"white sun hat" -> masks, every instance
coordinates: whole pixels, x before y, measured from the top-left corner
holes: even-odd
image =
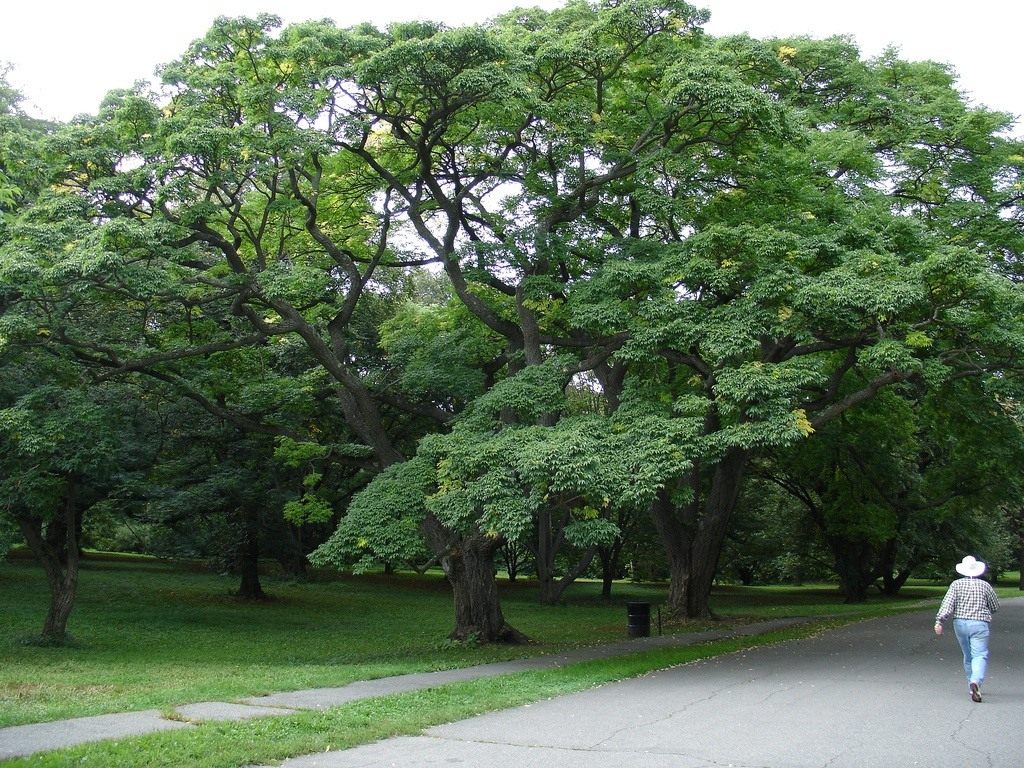
[[[977,560],[972,556],[966,556],[960,563],[955,566],[956,571],[960,574],[966,577],[979,577],[986,571],[986,563]]]

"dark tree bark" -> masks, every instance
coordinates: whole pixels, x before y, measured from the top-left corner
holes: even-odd
[[[76,598],[80,563],[78,530],[79,524],[75,488],[71,483],[63,499],[61,507],[54,519],[46,526],[41,518],[24,515],[17,516],[19,527],[33,553],[43,568],[46,575],[50,594],[50,603],[39,641],[45,645],[63,645],[68,641],[67,624]]]
[[[597,547],[591,547],[581,553],[579,557],[559,579],[555,577],[553,569],[548,572],[548,577],[540,583],[540,603],[547,605],[557,604],[568,587],[572,585],[589,567],[597,553]]]
[[[237,553],[237,559],[240,576],[240,584],[237,596],[245,599],[256,600],[266,599],[267,595],[262,589],[259,572],[259,558],[260,550],[259,541],[260,525],[258,513],[246,509],[241,512],[244,523],[244,534]]]
[[[920,565],[919,559],[912,556],[901,569],[897,569],[896,562],[899,549],[896,539],[891,539],[882,547],[879,557],[879,570],[882,582],[881,591],[885,594],[891,596],[897,595],[918,565]]]
[[[686,617],[691,618],[706,618],[712,616],[710,605],[710,595],[721,552],[740,493],[743,478],[749,457],[748,452],[732,449],[716,464],[711,487],[693,545],[692,574],[686,605]]]
[[[833,554],[835,568],[839,577],[840,587],[845,602],[850,604],[866,602],[870,586],[876,581],[878,574],[874,549],[865,542],[843,540],[832,537],[828,542]]]
[[[506,571],[510,582],[515,583],[528,562],[525,548],[513,542],[506,541],[500,548],[501,556],[506,568]]]
[[[663,489],[651,503],[650,513],[665,550],[669,574],[668,611],[673,615],[684,616],[691,575],[690,563],[693,534],[695,530],[695,514],[692,507],[680,508],[673,503],[671,497],[671,489]]]
[[[1018,548],[1016,553],[1017,565],[1019,576],[1018,588],[1020,591],[1024,591],[1024,544]]]
[[[668,609],[671,614],[689,619],[711,618],[710,595],[722,547],[738,500],[744,474],[750,453],[732,448],[714,467],[707,496],[702,505],[700,495],[701,479],[696,469],[691,480],[694,501],[682,508],[673,503],[670,490],[661,492],[649,509],[665,548],[670,574]]]
[[[489,537],[479,533],[468,535],[454,535],[432,516],[427,516],[422,529],[425,537],[432,550],[444,553],[438,558],[453,590],[455,625],[449,637],[460,642],[471,641],[481,642],[522,643],[529,641],[526,637],[507,623],[503,615],[497,593],[495,555],[502,543],[501,537]]]
[[[308,578],[308,561],[304,550],[301,526],[289,525],[283,526],[281,541],[278,542],[275,558],[285,573],[298,580],[303,581]]]
[[[618,576],[621,568],[621,556],[625,542],[624,536],[620,536],[611,546],[598,548],[598,555],[601,561],[602,583],[602,599],[609,602],[612,597],[612,590],[614,582]]]
[[[577,561],[571,564],[566,572],[559,578],[556,571],[556,558],[565,545],[564,529],[570,520],[569,511],[563,511],[556,522],[554,518],[556,511],[550,507],[541,511],[538,516],[535,546],[534,550],[535,566],[539,588],[539,600],[541,604],[552,605],[557,603],[566,589],[588,568],[597,552],[596,547],[589,548],[582,553]]]
[[[625,545],[627,529],[633,526],[635,518],[631,513],[620,512],[618,518],[620,536],[609,547],[600,547],[598,551],[602,567],[602,600],[611,601],[613,583],[620,570],[621,556]],[[606,412],[610,414],[615,412],[620,404],[628,366],[621,362],[611,363],[607,360],[603,360],[593,370],[601,385],[606,401]],[[639,208],[631,198],[630,204],[633,215],[639,215]]]
[[[68,553],[69,539],[65,526],[58,524],[45,525],[44,536],[46,543],[57,555],[62,565],[66,564],[68,559]],[[81,558],[81,545],[84,515],[75,514],[75,530],[73,540],[79,548],[79,555]]]
[[[1019,576],[1018,589],[1024,592],[1024,509],[1018,507],[1010,516],[1010,520],[1013,526],[1013,530],[1016,535],[1016,544],[1015,551]]]
[[[907,569],[893,573],[886,572],[882,574],[882,584],[881,589],[882,593],[889,596],[893,596],[897,595],[911,575],[912,571]]]

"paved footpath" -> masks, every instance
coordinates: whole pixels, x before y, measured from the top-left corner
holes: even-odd
[[[989,670],[981,705],[969,701],[959,648],[951,631],[938,638],[932,632],[933,610],[856,623],[819,636],[693,663],[588,691],[429,729],[423,736],[395,738],[348,750],[311,755],[285,761],[282,768],[422,768],[457,765],[505,768],[540,766],[547,768],[719,768],[863,768],[867,766],[947,768],[1016,768],[1024,763],[1024,597],[1005,601],[994,622]]]
[[[357,682],[341,687],[293,691],[251,698],[235,702],[203,702],[176,707],[174,719],[165,719],[158,710],[120,713],[0,728],[0,760],[102,740],[121,738],[164,730],[194,728],[206,721],[238,720],[293,714],[297,711],[324,709],[356,700],[437,686],[449,683],[514,673],[526,670],[556,668],[575,662],[627,654],[658,647],[690,645],[728,637],[759,634],[806,621],[799,619],[783,619],[754,624],[730,630],[642,638],[531,658],[428,673],[412,674]]]

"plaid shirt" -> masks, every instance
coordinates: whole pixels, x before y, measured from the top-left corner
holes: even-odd
[[[999,604],[997,596],[991,585],[982,579],[964,577],[952,582],[943,599],[936,617],[936,623],[941,623],[951,616],[955,619],[975,620],[991,622],[993,613],[998,610]]]

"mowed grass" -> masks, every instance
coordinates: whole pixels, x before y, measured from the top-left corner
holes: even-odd
[[[456,646],[447,641],[452,609],[449,590],[440,575],[347,577],[304,583],[266,576],[263,584],[273,599],[252,603],[232,597],[235,579],[147,560],[112,561],[89,559],[83,568],[79,597],[70,624],[75,646],[45,649],[23,642],[38,633],[47,604],[46,582],[37,566],[25,560],[0,565],[0,726],[95,714],[156,708],[169,713],[174,706],[201,701],[228,701],[269,692],[339,685],[361,679],[478,664],[625,639],[626,600],[648,600],[656,610],[666,597],[665,585],[617,584],[613,603],[602,602],[599,583],[577,583],[560,606],[538,606],[533,584],[501,584],[505,617],[536,641],[528,646]],[[414,733],[430,725],[579,690],[656,669],[764,644],[798,638],[849,620],[937,604],[946,585],[915,584],[895,599],[874,598],[864,605],[846,606],[833,586],[718,588],[712,602],[720,623],[664,623],[665,632],[700,632],[727,624],[784,616],[826,617],[823,621],[761,636],[652,651],[554,670],[535,671],[358,702],[322,712],[236,723],[212,722],[187,730],[85,745],[4,763],[11,766],[191,766],[215,768],[271,763],[292,755],[346,747],[397,734]]]
[[[420,671],[444,669],[557,651],[570,647],[622,640],[625,635],[625,600],[648,600],[656,607],[666,599],[664,585],[617,584],[612,603],[601,601],[598,583],[578,583],[561,606],[539,606],[533,584],[501,584],[505,617],[536,642],[526,646],[456,646],[446,641],[452,619],[451,595],[443,577],[410,575],[351,577],[305,583],[265,576],[264,585],[272,599],[256,602],[234,598],[235,579],[155,561],[87,559],[83,565],[78,599],[68,627],[76,643],[66,648],[39,648],[24,641],[38,634],[48,601],[43,573],[29,560],[0,563],[0,726],[122,711],[171,707],[200,701],[228,700],[280,691],[344,685],[352,681]],[[916,587],[896,601],[874,601],[853,608],[843,605],[834,588],[729,588],[715,591],[714,608],[725,620],[804,615],[865,615],[941,594],[941,587]],[[708,626],[665,622],[665,632],[700,631]]]
[[[442,576],[367,576],[303,583],[272,577],[262,579],[270,601],[243,601],[230,594],[238,586],[235,578],[193,571],[160,562],[87,560],[83,565],[78,598],[68,626],[75,645],[65,648],[43,648],[24,643],[39,633],[49,598],[41,570],[28,560],[0,563],[0,726],[112,712],[171,707],[196,701],[227,700],[285,690],[343,685],[352,681],[419,671],[444,669],[549,652],[572,646],[623,639],[625,631],[624,591],[611,606],[587,597],[556,607],[538,606],[533,586],[504,585],[503,596],[507,618],[537,641],[534,645],[461,647],[446,641],[452,620],[452,600]],[[663,600],[664,589],[628,586],[630,599]]]

